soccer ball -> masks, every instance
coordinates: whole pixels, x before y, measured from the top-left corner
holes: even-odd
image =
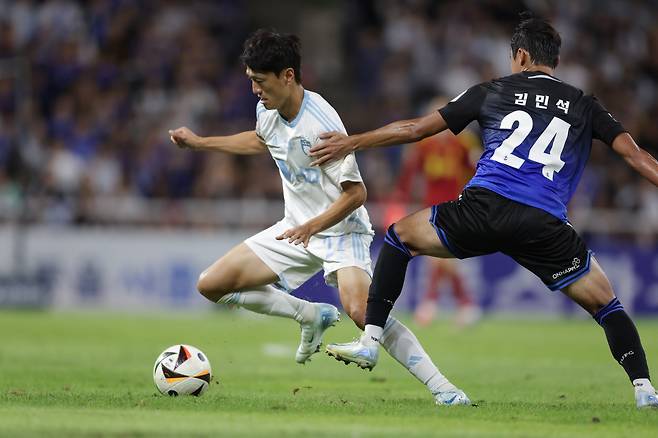
[[[208,387],[211,380],[211,365],[205,354],[198,349],[189,345],[180,344],[169,347],[160,354],[156,360],[153,370],[153,376],[155,385],[162,394],[171,396],[186,395],[200,396]]]

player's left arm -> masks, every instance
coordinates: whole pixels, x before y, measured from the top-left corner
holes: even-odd
[[[641,175],[658,187],[658,161],[649,153],[637,145],[632,137],[628,133],[624,132],[616,136],[611,145],[614,151],[624,158],[627,163]]]
[[[335,225],[340,222],[356,209],[365,203],[367,196],[366,186],[361,181],[345,181],[341,183],[342,191],[341,195],[323,213],[296,227],[287,230],[282,234],[276,237],[277,240],[288,239],[289,243],[302,244],[307,247],[311,236]]]

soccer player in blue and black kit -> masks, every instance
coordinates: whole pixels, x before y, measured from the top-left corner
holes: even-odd
[[[620,123],[594,97],[552,76],[559,60],[560,36],[548,22],[538,18],[524,18],[517,27],[511,39],[511,75],[470,87],[438,111],[416,119],[395,122],[377,130],[351,136],[334,133],[324,134],[324,141],[311,150],[318,164],[361,149],[414,142],[447,129],[457,134],[475,119],[480,124],[485,150],[478,163],[476,173],[457,200],[436,205],[406,217],[389,228],[375,270],[368,301],[364,335],[353,343],[328,345],[327,352],[332,356],[369,368],[375,366],[378,356],[378,341],[386,330],[386,320],[402,288],[408,262],[413,256],[424,255],[446,258],[465,258],[497,252],[507,254],[536,275],[552,290],[560,290],[589,312],[604,329],[612,354],[628,375],[635,389],[637,407],[658,407],[658,398],[650,380],[646,358],[637,330],[618,299],[600,266],[583,240],[568,222],[565,208],[577,186],[590,152],[593,138],[600,139],[625,159],[630,166],[654,184],[658,186],[658,162],[638,146]]]

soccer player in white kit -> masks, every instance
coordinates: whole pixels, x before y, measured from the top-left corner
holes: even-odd
[[[372,274],[369,248],[374,234],[365,206],[366,192],[354,155],[320,167],[311,167],[310,148],[316,144],[321,133],[332,131],[346,132],[338,113],[318,94],[304,89],[301,84],[300,43],[297,37],[260,29],[246,40],[242,57],[253,91],[260,99],[256,108],[256,129],[229,136],[201,137],[184,127],[169,131],[172,140],[178,147],[243,154],[270,153],[278,167],[282,181],[285,205],[284,218],[269,228],[249,238],[229,251],[201,274],[197,286],[199,292],[211,301],[241,307],[258,313],[295,319],[300,325],[302,333],[295,360],[304,364],[319,350],[324,331],[339,320],[339,311],[330,304],[309,302],[288,294],[322,269],[327,284],[338,287],[341,302],[346,312],[358,327],[363,328],[366,304]],[[390,317],[380,342],[389,353],[427,387],[439,405],[471,404],[467,396],[442,375],[409,329]]]

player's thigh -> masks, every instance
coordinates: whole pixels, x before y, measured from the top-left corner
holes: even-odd
[[[364,329],[365,313],[367,303],[369,287],[371,282],[370,276],[367,272],[360,268],[355,266],[341,268],[337,272],[337,280],[340,299],[342,305],[345,311],[360,329]]]
[[[197,286],[200,293],[210,299],[217,300],[227,293],[262,286],[276,282],[279,278],[254,252],[245,242],[236,246],[201,273]]]
[[[564,288],[562,292],[568,296],[592,315],[596,313],[614,298],[614,293],[611,284],[600,266],[594,257],[591,257],[590,271],[578,280]]]
[[[426,208],[403,218],[394,225],[394,229],[400,240],[410,251],[414,255],[426,255],[443,258],[454,258],[454,256],[443,244],[439,237],[435,228],[430,221],[430,217],[432,212],[432,208]]]

